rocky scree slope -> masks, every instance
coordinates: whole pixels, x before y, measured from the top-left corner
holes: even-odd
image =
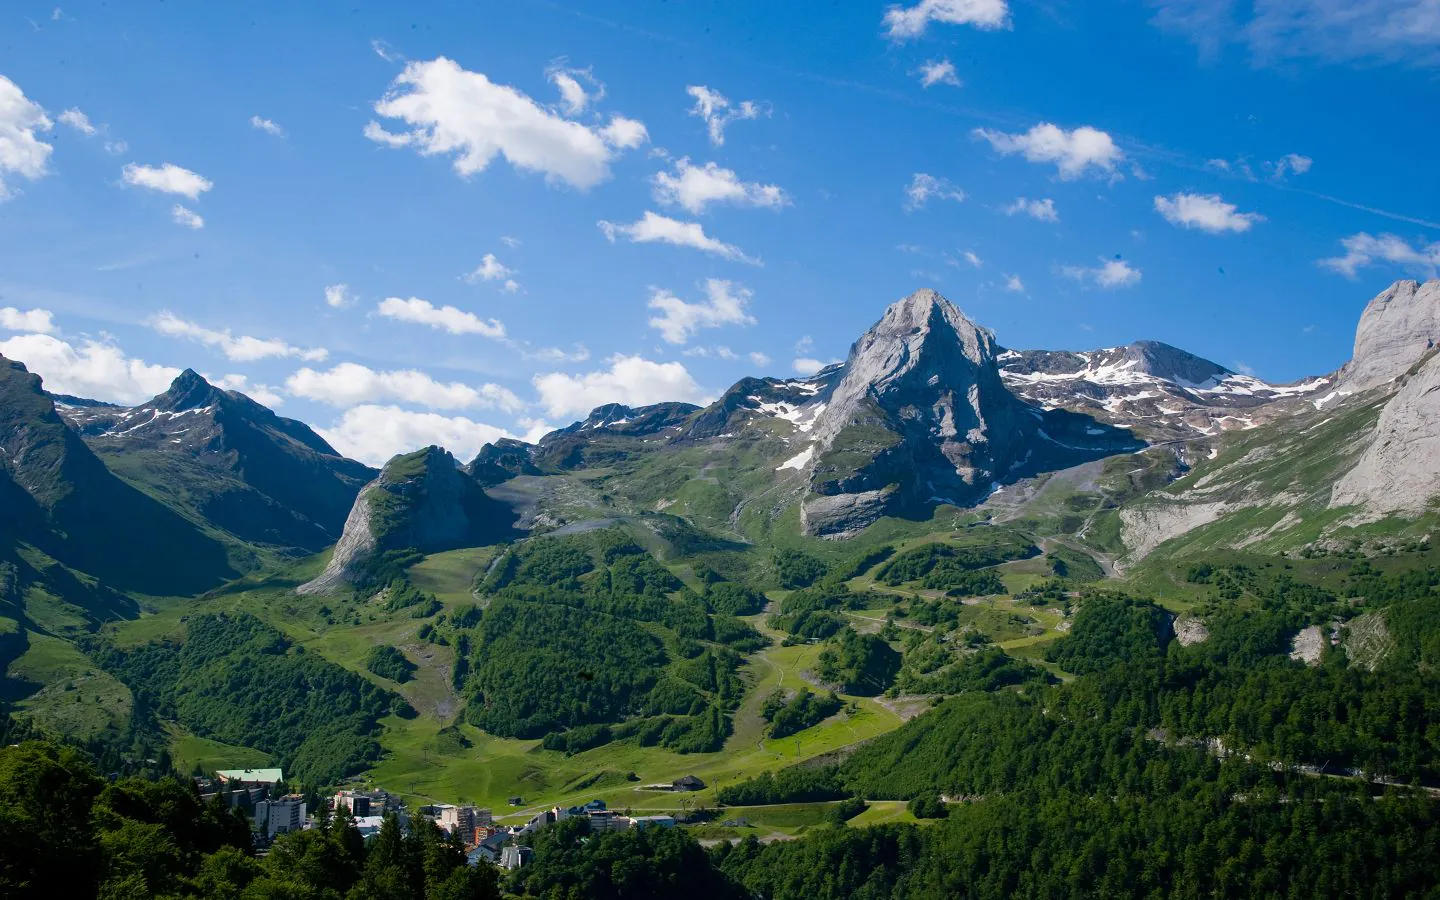
[[[1334,384],[1333,376],[1306,379],[1291,385],[1273,385],[1251,376],[1242,375],[1170,345],[1153,341],[1140,341],[1125,346],[1093,351],[1006,350],[999,355],[1004,383],[1019,396],[1047,408],[1063,408],[1090,415],[1108,423],[1127,428],[1153,442],[1188,440],[1257,427],[1293,414],[1296,400],[1313,396]]]
[[[1315,392],[1307,402],[1290,407],[1288,417],[1250,433],[1229,435],[1192,474],[1168,488],[1139,499],[1121,511],[1122,534],[1131,564],[1172,539],[1181,538],[1207,546],[1287,546],[1296,542],[1288,534],[1312,537],[1317,532],[1370,522],[1392,515],[1414,517],[1431,510],[1440,491],[1440,365],[1436,361],[1436,342],[1440,337],[1440,282],[1400,281],[1371,300],[1360,317],[1353,358],[1329,378],[1329,390]]]

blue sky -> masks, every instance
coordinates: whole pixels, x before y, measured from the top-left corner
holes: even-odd
[[[789,375],[837,358],[891,301],[925,285],[939,289],[1011,347],[1084,349],[1155,338],[1276,382],[1329,371],[1345,361],[1363,303],[1398,277],[1434,277],[1440,262],[1439,124],[1440,9],[1433,0],[1131,0],[922,0],[908,3],[622,2],[577,5],[513,0],[505,3],[368,4],[6,3],[0,28],[0,353],[26,361],[53,389],[137,403],[186,365],[318,426],[341,450],[372,462],[433,440],[465,456],[501,432],[523,436],[573,420],[601,401],[705,400],[746,374]]]

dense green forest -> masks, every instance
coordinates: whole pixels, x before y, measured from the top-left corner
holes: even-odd
[[[530,738],[550,736],[548,746],[575,751],[593,746],[601,739],[629,739],[682,752],[717,751],[731,731],[730,716],[745,692],[737,674],[746,653],[765,647],[769,641],[736,616],[758,613],[767,602],[760,592],[707,571],[703,594],[694,593],[621,529],[605,529],[581,535],[533,540],[507,550],[479,582],[479,588],[495,598],[466,636],[467,716],[472,723],[498,735]]]
[[[138,708],[178,722],[195,734],[236,745],[256,747],[272,754],[297,781],[311,785],[331,784],[379,759],[379,719],[393,712],[410,714],[406,701],[290,642],[278,631],[247,614],[203,614],[189,617],[183,642],[162,641],[122,650],[97,637],[86,644],[89,655],[133,690]]]
[[[393,822],[367,846],[344,820],[280,839],[264,859],[251,857],[243,823],[220,806],[204,806],[184,783],[121,778],[107,784],[81,752],[26,742],[0,752],[0,884],[6,894],[125,897],[624,897],[897,898],[1000,897],[1433,896],[1440,887],[1440,804],[1415,784],[1440,781],[1440,571],[1385,574],[1361,561],[1318,587],[1282,567],[1217,566],[1191,573],[1212,595],[1198,604],[1210,637],[1186,647],[1172,638],[1168,613],[1149,601],[1109,591],[1067,590],[1044,600],[1074,605],[1070,632],[1049,647],[1046,660],[1075,676],[1065,681],[994,646],[940,639],[960,632],[860,634],[844,626],[825,641],[816,670],[854,690],[909,689],[936,697],[934,709],[840,757],[797,765],[719,788],[716,801],[733,806],[840,801],[795,840],[762,843],[751,837],[704,848],[683,829],[648,829],[593,835],[576,819],[533,835],[534,863],[512,874],[464,866],[459,849],[426,824],[403,836]],[[680,587],[647,598],[648,568],[625,543],[606,535],[578,545],[557,541],[536,559],[517,553],[488,610],[464,606],[435,625],[469,653],[471,688],[480,697],[490,679],[535,677],[529,688],[478,706],[486,714],[549,722],[545,747],[575,753],[615,740],[711,748],[729,732],[726,713],[742,696],[738,653],[715,640],[682,637],[666,604],[709,606]],[[197,715],[216,664],[244,679],[262,662],[333,692],[329,679],[349,677],[375,692],[347,734],[363,739],[366,717],[388,712],[392,698],[345,672],[326,670],[258,621],[242,616],[196,616],[188,622],[185,643],[90,649],[158,710],[220,733],[221,722]],[[1382,617],[1392,629],[1389,654],[1367,666],[1353,664],[1342,645],[1328,646],[1314,667],[1289,658],[1289,640],[1300,627],[1361,614]],[[835,712],[839,698],[803,692],[771,695],[761,710],[774,735],[794,733]],[[929,824],[858,827],[848,824],[868,801],[901,800]],[[824,577],[789,596],[831,613],[865,601]],[[254,696],[272,699],[259,723],[307,713],[274,684],[260,679]],[[263,715],[243,706],[215,706],[215,716]],[[565,585],[564,602],[540,590],[548,579]],[[524,659],[536,676],[502,668]],[[275,748],[303,761],[305,748]]]

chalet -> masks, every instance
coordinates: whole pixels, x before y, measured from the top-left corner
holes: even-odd
[[[690,792],[702,790],[706,787],[705,783],[700,779],[693,775],[687,775],[675,780],[672,784],[672,790],[679,792]]]

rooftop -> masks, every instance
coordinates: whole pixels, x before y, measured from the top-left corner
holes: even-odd
[[[246,783],[257,783],[272,784],[284,781],[281,768],[272,768],[250,769],[245,769],[217,770],[216,775],[223,781],[236,781]]]

